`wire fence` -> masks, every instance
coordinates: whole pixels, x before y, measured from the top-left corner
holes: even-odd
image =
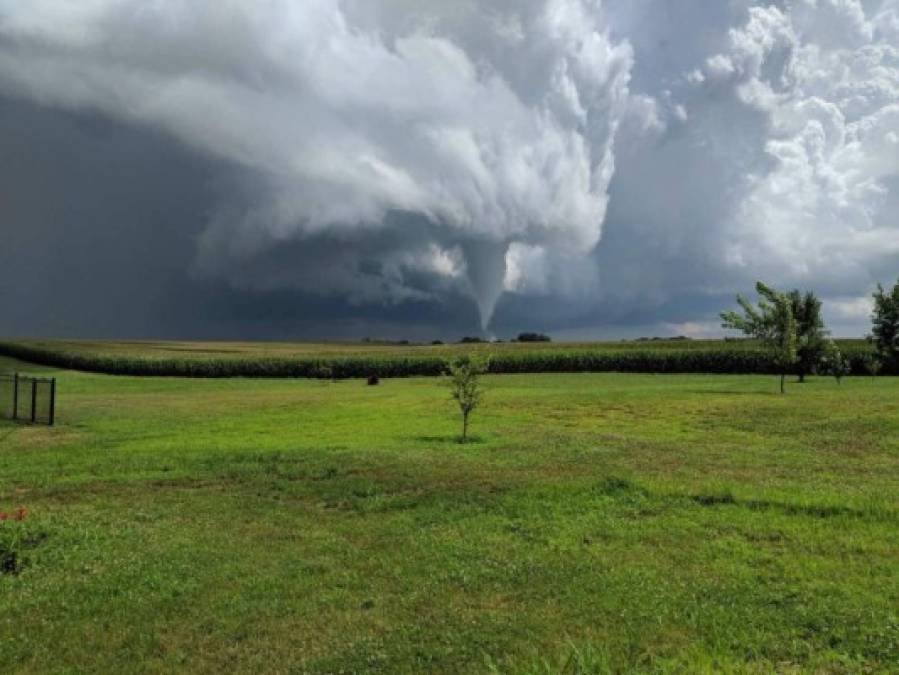
[[[55,410],[56,382],[55,378],[37,378],[15,374],[11,375],[0,375],[0,417],[35,424],[53,425],[55,421]]]

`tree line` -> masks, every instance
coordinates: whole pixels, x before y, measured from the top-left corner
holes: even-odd
[[[773,361],[780,370],[780,390],[784,393],[786,377],[794,373],[802,383],[809,374],[821,373],[833,375],[839,381],[851,372],[850,362],[830,337],[823,319],[821,302],[813,292],[801,292],[797,290],[782,292],[759,281],[755,287],[759,297],[756,306],[739,294],[736,299],[742,311],[728,311],[721,314],[724,329],[738,330],[757,340],[769,350]],[[896,368],[899,364],[899,281],[890,291],[879,284],[874,294],[873,327],[869,339],[876,349],[865,357],[865,369],[875,377],[884,367]]]

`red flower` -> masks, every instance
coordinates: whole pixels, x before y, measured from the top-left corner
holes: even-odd
[[[10,515],[5,512],[0,512],[0,521],[4,521],[8,519],[9,516]]]
[[[21,507],[15,510],[13,517],[15,521],[23,521],[26,517],[27,513],[27,509],[25,507]]]

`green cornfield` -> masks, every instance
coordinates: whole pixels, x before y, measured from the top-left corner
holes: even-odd
[[[52,367],[128,376],[227,377],[347,379],[374,375],[387,378],[442,375],[448,359],[465,354],[487,356],[491,373],[567,373],[590,372],[751,374],[773,374],[779,372],[769,353],[750,340],[665,340],[591,343],[501,343],[466,345],[388,345],[373,343],[306,344],[302,343],[231,343],[56,341],[17,340],[0,342],[0,354]],[[865,360],[873,348],[864,340],[837,341],[856,375],[865,374]]]

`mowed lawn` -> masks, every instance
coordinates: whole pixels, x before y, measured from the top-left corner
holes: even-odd
[[[143,379],[59,372],[58,426],[50,429],[0,423],[0,510],[28,507],[28,520],[0,522],[0,542],[26,562],[19,574],[0,573],[0,671],[129,673],[474,672],[899,672],[899,378],[823,379],[791,387],[780,397],[774,377],[587,374],[488,376],[484,408],[473,416],[474,444],[458,445],[459,420],[446,386],[436,379],[388,380],[373,388],[360,381]],[[55,373],[0,358],[0,369]]]

